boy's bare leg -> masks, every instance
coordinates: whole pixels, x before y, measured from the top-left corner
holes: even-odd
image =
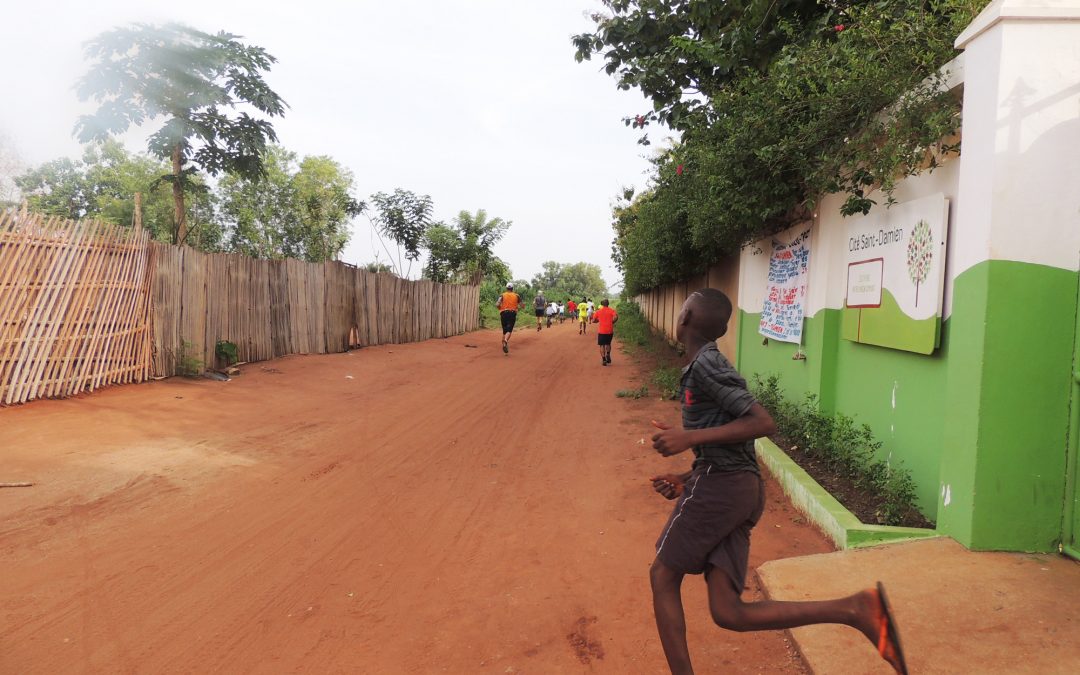
[[[710,608],[714,622],[723,628],[735,631],[748,631],[792,628],[806,625],[830,623],[848,625],[860,631],[877,647],[879,637],[877,620],[881,611],[881,604],[875,589],[869,589],[840,599],[824,601],[797,601],[793,602],[773,601],[743,602],[726,573],[715,567],[710,567],[706,574]]]
[[[685,617],[681,597],[681,585],[684,575],[671,569],[656,558],[650,570],[650,579],[653,595],[654,614],[661,643],[670,669],[673,675],[691,675],[693,671],[687,646]]]

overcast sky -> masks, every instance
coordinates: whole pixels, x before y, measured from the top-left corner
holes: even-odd
[[[363,0],[356,2],[162,2],[103,0],[94,3],[20,2],[5,8],[5,35],[0,41],[0,83],[5,96],[0,109],[0,130],[25,166],[82,152],[70,133],[78,115],[93,108],[76,100],[72,85],[87,69],[82,43],[104,30],[123,23],[179,21],[207,31],[227,30],[265,48],[279,60],[266,79],[290,106],[285,117],[274,122],[281,144],[301,155],[326,153],[354,172],[358,198],[400,187],[433,196],[437,219],[448,220],[461,210],[486,209],[489,215],[513,221],[513,227],[495,252],[509,263],[516,278],[531,278],[545,260],[598,263],[610,285],[620,278],[611,260],[610,202],[623,185],[644,185],[647,148],[636,144],[637,133],[623,125],[622,118],[650,107],[638,92],[618,92],[614,79],[600,72],[601,62],[575,63],[569,37],[592,27],[586,14],[599,8],[597,0]],[[369,224],[360,217],[342,259],[354,264],[374,258]],[[144,134],[127,134],[129,149],[142,151]]]

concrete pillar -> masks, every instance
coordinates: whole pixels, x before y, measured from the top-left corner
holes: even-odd
[[[963,145],[958,200],[949,253],[954,277],[948,333],[948,369],[938,528],[974,549],[1055,550],[1060,539],[1077,294],[1077,270],[1080,263],[1080,0],[996,0],[958,38],[955,45],[964,51]]]

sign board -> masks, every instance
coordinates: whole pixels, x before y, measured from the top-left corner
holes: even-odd
[[[791,242],[786,244],[773,241],[773,250],[770,259],[766,294],[759,325],[759,333],[772,339],[800,344],[802,334],[810,249],[810,231],[809,227]]]
[[[847,234],[847,291],[840,334],[847,340],[925,354],[931,354],[940,344],[940,327],[944,282],[944,263],[949,202],[942,194],[938,194],[876,210],[866,217],[850,219]]]
[[[884,264],[884,258],[875,258],[857,262],[849,263],[848,268],[846,306],[852,308],[876,308],[881,306],[881,298]]]

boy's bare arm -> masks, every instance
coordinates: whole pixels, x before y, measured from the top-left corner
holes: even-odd
[[[696,445],[711,444],[728,444],[742,442],[773,434],[776,430],[776,426],[770,414],[759,403],[754,403],[746,414],[727,424],[721,426],[695,430],[669,429],[661,431],[652,437],[654,449],[665,456],[678,454]]]

